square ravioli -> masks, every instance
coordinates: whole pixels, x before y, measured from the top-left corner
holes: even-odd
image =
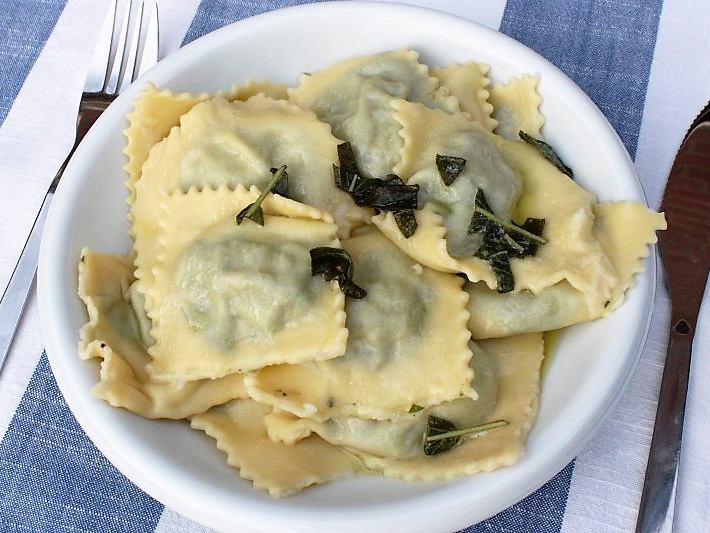
[[[418,480],[429,481],[454,478],[492,470],[514,464],[524,456],[526,441],[537,415],[540,389],[540,369],[544,354],[543,337],[539,332],[510,337],[481,341],[479,346],[490,357],[497,384],[495,408],[488,414],[489,420],[502,420],[508,424],[495,430],[461,439],[455,447],[445,452],[434,455],[420,455],[405,457],[390,457],[352,450],[361,458],[368,469],[380,472],[387,477],[411,481]]]
[[[237,185],[265,187],[272,177],[271,168],[288,167],[288,186],[290,198],[325,210],[332,214],[342,235],[348,235],[352,227],[369,219],[372,211],[355,205],[351,197],[333,183],[332,166],[337,157],[337,146],[340,141],[333,136],[328,125],[318,121],[313,113],[282,100],[277,100],[258,93],[247,101],[229,101],[221,96],[204,101],[205,95],[171,97],[164,98],[170,104],[163,106],[167,118],[154,117],[156,122],[166,121],[153,132],[149,126],[153,121],[137,110],[128,133],[129,176],[131,235],[135,240],[134,244],[139,292],[145,292],[142,281],[151,282],[159,248],[160,214],[156,208],[165,196],[177,191],[186,192],[190,187],[215,189],[224,186],[234,189]],[[138,132],[149,133],[152,140],[164,133],[166,135],[147,152],[139,152],[133,145]],[[153,114],[161,108],[149,92],[147,101],[138,102],[138,110],[150,104]],[[180,125],[166,126],[177,118]],[[150,297],[146,294],[148,306],[152,304]]]
[[[274,365],[244,378],[248,393],[252,398],[298,415],[321,419],[349,415],[380,419],[407,412],[414,404],[425,407],[464,396],[473,398],[477,395],[472,387],[473,371],[469,366],[472,354],[468,346],[470,334],[467,328],[466,293],[462,290],[463,278],[423,268],[400,251],[375,229],[343,242],[343,247],[352,257],[354,264],[354,281],[367,291],[367,296],[358,300],[348,298],[346,305],[349,338],[345,356],[331,361],[310,362],[298,365]]]
[[[476,376],[477,399],[461,398],[415,412],[398,415],[388,420],[371,420],[351,417],[317,421],[306,418],[298,418],[282,411],[275,411],[263,419],[272,440],[289,444],[316,434],[328,442],[345,448],[361,459],[370,470],[381,472],[386,476],[408,480],[423,480],[450,479],[464,475],[491,470],[517,462],[523,455],[525,442],[536,416],[540,384],[540,369],[544,354],[542,333],[531,333],[470,344],[473,352],[472,366]],[[452,424],[450,431],[463,431],[464,435],[452,439],[444,446],[427,448],[428,425]]]
[[[325,212],[270,193],[263,202],[264,226],[245,219],[239,226],[234,217],[258,198],[259,191],[238,186],[234,191],[224,187],[214,190],[208,188],[170,195],[162,202],[161,249],[153,279],[145,288],[154,304],[147,309],[154,326],[151,333],[156,343],[148,349],[153,361],[147,368],[154,380],[178,382],[207,378],[216,378],[237,372],[244,372],[275,364],[327,359],[344,354],[347,335],[345,324],[344,297],[337,284],[311,274],[310,249],[319,246],[338,246],[337,227]]]
[[[403,49],[347,59],[316,73],[301,75],[299,87],[288,90],[289,100],[302,108],[313,110],[320,120],[329,124],[336,137],[351,142],[362,171],[369,177],[384,178],[398,164],[401,141],[399,134],[400,126],[395,119],[391,103],[402,98],[451,113],[459,111],[458,99],[441,86],[439,80],[431,76],[426,65],[419,62],[419,53],[413,50]]]
[[[493,214],[506,221],[510,220],[522,188],[521,178],[510,165],[500,148],[502,140],[462,113],[452,115],[403,100],[392,103],[396,119],[401,125],[400,135],[403,140],[400,163],[394,170],[407,184],[418,186],[419,210],[414,211],[418,226],[416,232],[407,239],[398,228],[392,213],[382,212],[373,218],[373,223],[405,253],[422,264],[440,271],[465,274],[469,280],[485,280],[491,287],[496,288],[496,278],[486,261],[474,255],[483,244],[483,236],[469,231],[477,193],[484,190]],[[459,159],[465,163],[454,181],[446,182],[442,179],[438,161],[441,156]]]
[[[151,361],[146,348],[153,342],[143,334],[151,329],[149,325],[143,326],[142,301],[136,291],[131,257],[94,253],[84,247],[79,265],[79,296],[86,305],[90,320],[80,329],[79,356],[85,359],[101,359],[99,381],[92,390],[95,396],[103,399],[113,406],[120,407],[146,418],[180,419],[203,412],[214,406],[238,398],[246,398],[243,382],[244,374],[233,374],[217,379],[209,379],[186,382],[179,386],[169,383],[157,383],[151,380],[145,368]]]
[[[272,441],[267,434],[264,418],[272,410],[269,406],[246,399],[232,401],[190,418],[190,424],[193,429],[200,430],[216,440],[217,448],[227,454],[227,463],[237,469],[242,478],[252,481],[255,487],[269,492],[271,496],[282,497],[296,493],[309,486],[347,478],[363,473],[365,469],[357,458],[346,451],[327,442],[316,435],[304,439],[293,445]]]

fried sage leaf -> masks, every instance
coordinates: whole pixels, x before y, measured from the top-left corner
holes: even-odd
[[[572,169],[564,163],[551,146],[543,141],[536,139],[520,129],[519,134],[520,138],[527,143],[537,148],[541,155],[555,166],[560,171],[572,179],[574,179],[574,177]]]
[[[286,198],[290,198],[289,193],[289,189],[288,174],[284,169],[281,179],[278,180],[272,190],[272,192]],[[269,171],[274,175],[280,170],[273,167]]]
[[[373,189],[368,202],[369,206],[379,210],[413,210],[418,208],[418,197],[419,185],[408,185],[398,176],[394,174],[388,174],[384,180],[378,179],[371,180]]]
[[[436,165],[440,176],[447,187],[452,185],[453,183],[463,170],[467,160],[458,157],[436,154]]]
[[[413,209],[409,209],[407,210],[397,210],[393,211],[393,216],[398,227],[405,238],[410,238],[416,231],[418,227],[418,223]]]
[[[491,253],[487,260],[492,269],[497,281],[497,291],[500,293],[505,293],[513,291],[515,286],[515,281],[510,264],[510,259],[505,250]]]
[[[504,420],[498,420],[466,428],[458,429],[455,424],[446,419],[429,415],[427,422],[427,426],[424,437],[424,453],[429,456],[447,452],[460,444],[463,437],[471,435],[479,435],[508,425],[508,422]]]
[[[484,260],[488,261],[497,279],[497,290],[501,293],[511,292],[514,288],[515,282],[510,263],[510,257],[520,258],[535,255],[539,246],[546,243],[545,239],[541,237],[545,223],[544,219],[528,218],[521,227],[513,222],[506,222],[493,214],[482,190],[478,188],[474,200],[474,212],[467,233],[478,233],[483,235],[483,241],[474,255]]]
[[[322,274],[326,281],[336,280],[344,294],[356,299],[360,299],[366,296],[367,292],[353,282],[354,269],[352,258],[346,250],[340,248],[326,247],[317,247],[310,250],[311,264],[311,271],[312,275]]]
[[[340,167],[334,165],[334,177],[336,186],[344,191],[349,192],[358,206],[373,208],[377,210],[414,209],[418,207],[418,185],[407,185],[397,176],[393,174],[388,175],[386,179],[364,177],[358,168],[352,148],[349,142],[338,145],[338,152]]]
[[[532,256],[536,254],[538,247],[546,242],[541,236],[544,230],[545,224],[545,219],[535,218],[527,218],[521,226],[515,226],[527,233],[518,232],[513,238],[522,249],[520,254],[516,255],[518,257]]]
[[[344,142],[337,146],[338,157],[340,165],[344,172],[351,176],[356,175],[361,176],[362,174],[357,164],[352,145],[348,142]]]
[[[436,455],[450,450],[459,444],[459,438],[456,437],[437,440],[432,440],[433,436],[444,435],[457,430],[457,427],[449,420],[432,415],[428,415],[427,424],[424,437],[424,451],[425,455]]]
[[[286,174],[286,165],[282,165],[278,170],[272,169],[273,176],[267,186],[254,203],[250,204],[239,212],[236,217],[237,226],[242,224],[244,218],[247,218],[262,226],[264,225],[264,214],[261,205],[268,194],[276,189],[277,185]],[[286,189],[288,186],[286,182]]]
[[[400,177],[393,174],[388,175],[385,179],[364,177],[359,169],[351,144],[346,142],[337,146],[340,166],[333,165],[334,181],[337,187],[349,193],[357,206],[364,207],[369,207],[379,211],[393,211],[398,226],[407,239],[416,231],[417,225],[413,211],[418,208],[418,185],[407,185]]]
[[[414,207],[409,209],[396,209],[392,210],[395,221],[398,227],[405,238],[409,238],[415,233],[418,226],[414,211],[418,206],[417,193],[415,193],[413,203]],[[386,182],[396,185],[406,186],[401,178],[394,174],[388,174]],[[418,192],[418,184],[416,187]]]
[[[484,235],[484,240],[495,241],[502,239],[505,233],[505,229],[501,223],[503,221],[494,215],[481,188],[476,191],[474,198],[474,210],[471,221],[467,230],[469,234],[474,233],[479,233]]]

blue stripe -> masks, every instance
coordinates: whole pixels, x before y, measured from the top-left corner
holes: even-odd
[[[66,0],[15,0],[2,2],[0,10],[0,127],[4,121],[25,80],[51,33],[66,3]]]
[[[573,463],[570,464],[538,490],[523,500],[488,520],[465,529],[465,533],[507,532],[526,533],[549,533],[560,530],[563,517],[573,469]]]
[[[242,19],[269,11],[301,4],[316,3],[324,0],[276,0],[272,1],[248,0],[201,0],[199,7],[182,43],[183,46],[205,34]]]
[[[94,446],[73,417],[57,386],[44,352],[0,446],[0,531],[27,531],[38,532],[68,530],[99,532],[153,532],[164,507],[142,492],[123,476]]]
[[[576,0],[508,0],[500,30],[538,52],[572,78],[600,108],[617,132],[631,156],[635,156],[662,4],[662,0]]]

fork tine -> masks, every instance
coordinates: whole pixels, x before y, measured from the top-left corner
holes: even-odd
[[[143,21],[144,7],[144,3],[140,2],[138,12],[135,19],[128,55],[124,57],[121,67],[122,70],[118,86],[118,92],[122,91],[135,79],[134,75],[138,61],[138,55],[139,43]]]
[[[148,21],[148,25],[145,31],[145,35],[142,45],[142,49],[139,55],[140,59],[136,61],[132,78],[132,82],[148,70],[154,66],[158,61],[159,53],[159,37],[158,4],[154,2]]]
[[[103,92],[109,95],[116,95],[120,86],[119,83],[123,72],[125,72],[125,63],[127,56],[125,52],[132,9],[132,0],[127,0],[120,32],[118,36],[118,41],[114,50],[112,45],[113,58],[111,64],[109,74],[104,83]],[[114,21],[114,36],[112,40],[115,41],[115,33],[118,22],[118,17]]]
[[[102,91],[109,72],[109,62],[114,30],[116,13],[116,0],[110,4],[103,22],[88,72],[84,88],[84,92],[91,93],[98,93]]]

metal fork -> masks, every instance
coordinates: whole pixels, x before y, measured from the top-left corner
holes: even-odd
[[[49,206],[61,177],[71,157],[86,133],[121,90],[155,64],[158,59],[158,19],[157,4],[153,4],[148,20],[144,20],[145,2],[126,1],[123,17],[118,16],[118,0],[112,1],[103,25],[81,98],[77,117],[75,142],[66,159],[59,169],[48,190],[17,264],[0,301],[0,371],[6,358],[36,275],[41,236]]]

